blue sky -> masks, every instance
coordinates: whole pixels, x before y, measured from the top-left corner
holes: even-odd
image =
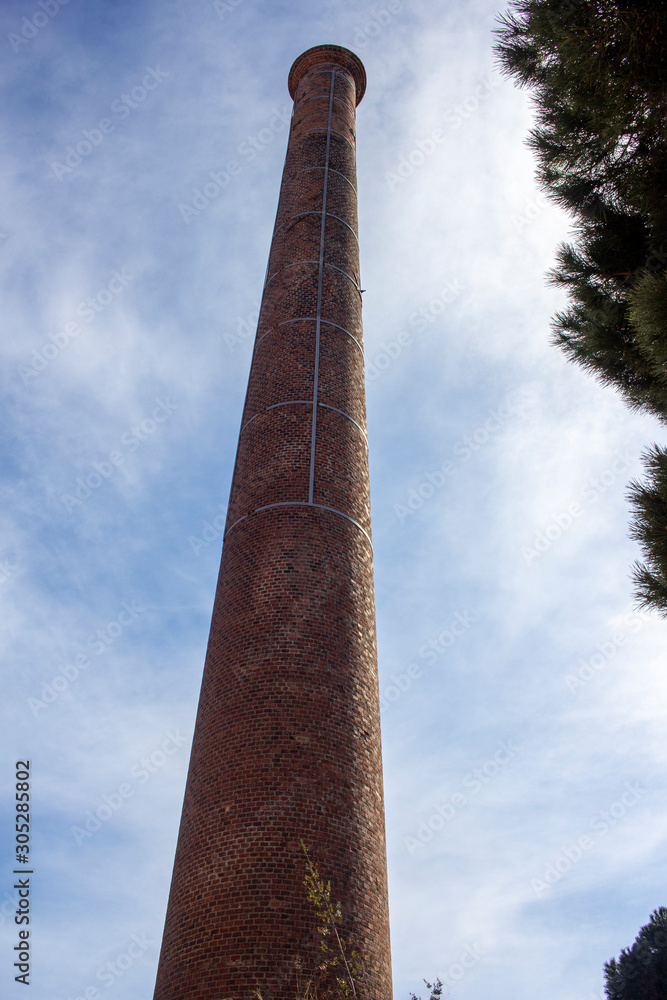
[[[347,45],[364,59],[369,86],[358,112],[358,161],[369,432],[395,994],[403,999],[439,974],[450,996],[478,1000],[587,1000],[601,997],[603,962],[631,943],[653,908],[665,903],[666,792],[664,623],[633,611],[628,567],[639,553],[627,536],[626,486],[659,429],[568,363],[549,343],[550,316],[565,300],[543,280],[570,222],[535,189],[532,158],[523,143],[531,122],[530,98],[496,73],[492,48],[495,2],[292,3],[245,0],[155,3],[6,0],[0,14],[4,80],[0,249],[3,289],[0,578],[3,697],[2,996],[21,996],[12,964],[14,761],[30,758],[33,777],[33,993],[36,1000],[99,996],[139,1000],[152,995],[239,423],[287,136],[289,66],[304,49],[325,42]]]

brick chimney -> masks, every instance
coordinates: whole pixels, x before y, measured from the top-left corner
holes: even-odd
[[[362,335],[355,154],[355,108],[365,92],[365,69],[356,55],[338,45],[321,45],[304,52],[291,67],[288,84],[294,108],[233,477],[224,541],[154,1000],[250,1000],[259,989],[263,1000],[297,1000],[296,968],[305,979],[320,959],[317,914],[305,895],[302,839],[345,914],[340,933],[368,960],[368,975],[358,997],[387,1000],[391,997],[389,933]]]

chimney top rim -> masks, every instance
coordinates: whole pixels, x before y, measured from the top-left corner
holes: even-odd
[[[312,47],[301,54],[294,62],[289,72],[288,85],[290,95],[294,100],[299,82],[308,71],[320,63],[336,63],[352,74],[356,87],[356,105],[360,103],[366,88],[366,72],[360,58],[354,53],[345,47],[332,44],[324,44]]]

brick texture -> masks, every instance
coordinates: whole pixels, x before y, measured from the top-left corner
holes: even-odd
[[[258,989],[265,1000],[295,1000],[295,962],[307,973],[318,961],[317,919],[304,891],[302,838],[345,912],[343,931],[361,953],[373,957],[363,995],[371,1000],[390,1000],[391,990],[382,779],[356,205],[355,110],[365,87],[365,70],[355,55],[336,46],[318,46],[297,58],[288,78],[294,110],[244,410],[154,1000],[250,1000]]]

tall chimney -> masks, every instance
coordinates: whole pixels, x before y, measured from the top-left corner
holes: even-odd
[[[291,67],[288,84],[294,108],[241,428],[154,1000],[250,1000],[258,990],[264,1000],[297,1000],[297,967],[303,982],[319,962],[318,917],[305,892],[303,841],[344,914],[340,933],[362,957],[367,974],[357,993],[370,1000],[390,1000],[391,988],[385,845],[356,200],[355,108],[365,92],[365,69],[356,55],[338,45],[321,45],[304,52]]]

